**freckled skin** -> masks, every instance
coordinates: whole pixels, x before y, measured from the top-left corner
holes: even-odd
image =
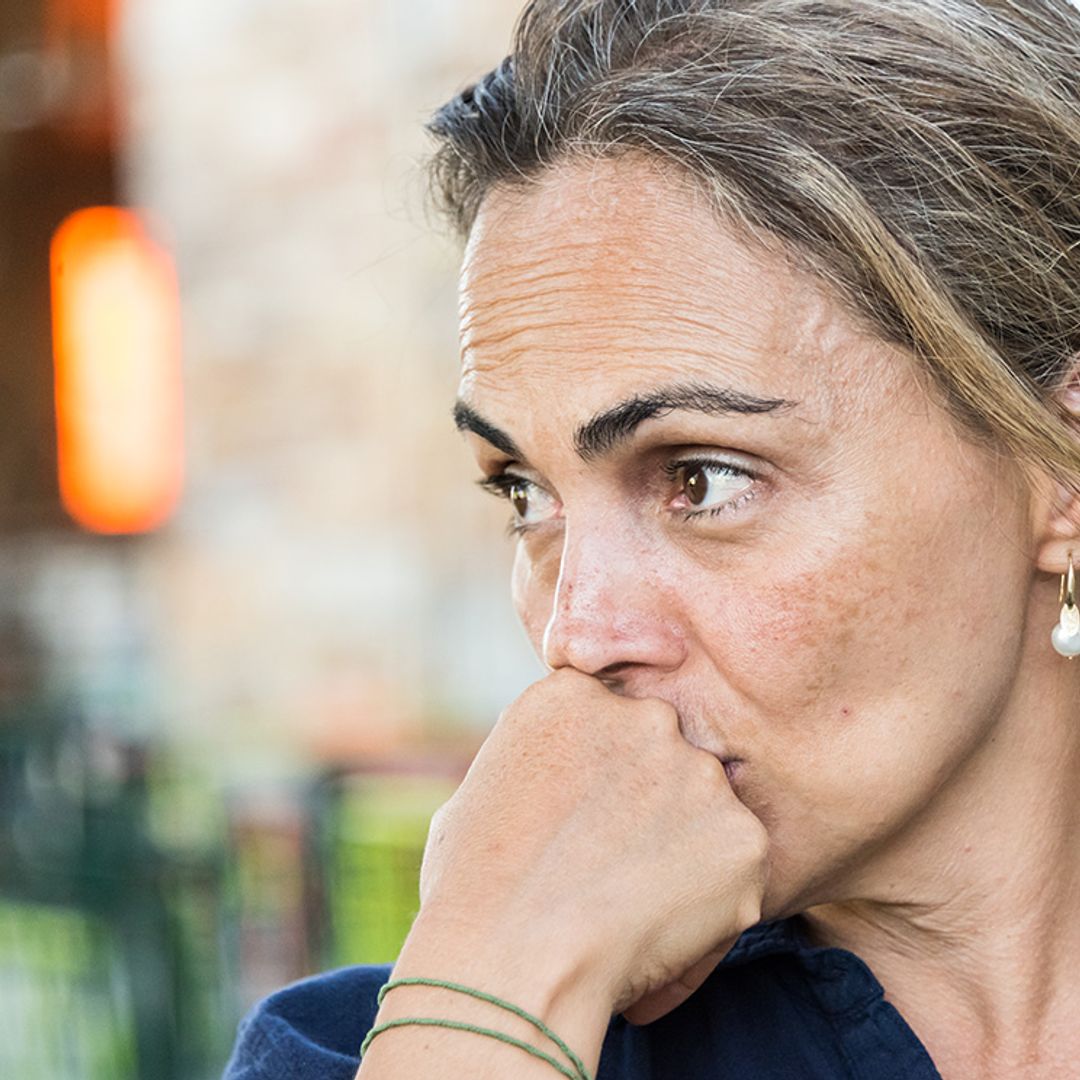
[[[1043,638],[1053,621],[1056,580],[1033,565],[1046,518],[1039,494],[1016,466],[968,442],[923,388],[910,357],[870,336],[824,287],[774,256],[740,244],[687,184],[654,164],[625,157],[617,162],[561,165],[524,190],[496,190],[486,198],[468,244],[462,278],[462,398],[513,438],[529,461],[524,474],[553,494],[559,511],[517,540],[512,597],[532,643],[549,665],[600,674],[628,696],[662,698],[675,705],[691,742],[742,762],[732,782],[737,794],[768,828],[771,847],[765,918],[849,900],[894,898],[899,867],[912,902],[928,897],[954,865],[952,852],[927,841],[929,824],[943,835],[969,793],[1000,767],[987,747],[1006,747],[1054,661]],[[635,441],[609,458],[585,463],[573,451],[574,428],[621,398],[692,378],[799,402],[795,409],[754,416],[674,415],[642,424]],[[688,446],[755,464],[762,470],[752,501],[718,518],[688,521],[668,508],[678,486],[657,482],[655,461]],[[506,457],[472,434],[470,442],[485,473],[506,465]]]

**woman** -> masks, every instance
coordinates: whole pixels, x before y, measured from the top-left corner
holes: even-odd
[[[590,1076],[611,1080],[814,1077],[1080,1078],[1080,663],[1074,570],[1080,554],[1080,12],[1062,0],[537,0],[523,12],[510,58],[434,117],[436,190],[467,241],[462,277],[462,378],[455,414],[490,489],[508,502],[517,542],[512,594],[529,636],[551,671],[501,716],[458,792],[433,820],[422,875],[422,906],[380,1003],[388,968],[350,968],[282,990],[245,1021],[230,1077],[352,1077],[367,1032],[360,1080]]]

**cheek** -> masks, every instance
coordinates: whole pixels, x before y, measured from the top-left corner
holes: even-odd
[[[829,687],[836,687],[855,658],[864,663],[863,653],[874,624],[888,632],[899,614],[888,602],[888,589],[880,575],[876,560],[867,559],[865,550],[855,557],[822,559],[788,576],[773,576],[769,585],[744,599],[735,609],[742,646],[733,652],[732,664],[745,674],[742,681],[767,697],[772,712],[804,714],[819,703]]]
[[[754,586],[726,596],[721,605],[728,615],[701,631],[710,651],[724,683],[734,695],[747,743],[764,753],[766,768],[792,783],[843,782],[853,776],[888,771],[888,758],[921,756],[920,729],[940,707],[957,680],[957,650],[966,647],[954,610],[964,580],[945,551],[934,551],[928,536],[915,537],[896,520],[865,514],[828,538],[805,538],[797,548],[739,575]]]
[[[703,630],[723,686],[736,696],[731,706],[739,742],[756,761],[758,787],[750,795],[777,822],[804,840],[807,823],[813,821],[814,847],[844,844],[885,831],[928,797],[953,768],[983,740],[1015,671],[1023,618],[1023,604],[1003,605],[995,589],[972,589],[972,565],[1009,596],[1023,597],[1024,565],[975,502],[964,508],[957,498],[956,513],[969,527],[954,531],[927,513],[920,520],[866,513],[836,529],[833,537],[806,544],[746,570],[752,589],[720,598],[731,615]]]
[[[831,538],[806,533],[777,550],[755,552],[737,573],[722,576],[733,585],[712,609],[714,614],[702,639],[726,642],[723,656],[716,657],[735,687],[772,714],[803,711],[818,701],[825,688],[835,681],[854,654],[860,653],[875,630],[888,633],[907,617],[903,599],[890,595],[890,582],[905,573],[897,564],[888,529],[875,529],[873,520],[864,517],[857,530],[853,521],[839,524]]]
[[[778,883],[803,882],[819,862],[828,863],[889,826],[887,819],[905,812],[908,766],[920,750],[914,740],[889,738],[906,696],[895,691],[907,663],[900,629],[909,616],[890,599],[880,565],[863,550],[857,556],[823,558],[779,576],[774,570],[744,595],[729,597],[731,620],[713,632],[730,644],[722,656],[713,653],[724,692],[734,694],[727,721],[735,726],[733,741],[749,758],[749,769],[738,794],[771,832]],[[876,641],[872,623],[882,624]]]

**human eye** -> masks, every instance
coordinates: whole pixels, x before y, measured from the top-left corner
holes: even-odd
[[[536,482],[520,475],[504,471],[480,480],[480,487],[509,502],[513,515],[509,525],[510,535],[518,535],[555,516],[558,510],[558,504],[554,497]]]
[[[731,512],[754,497],[756,476],[748,470],[731,462],[713,458],[699,457],[674,461],[664,464],[664,472],[676,483],[676,495],[668,505],[671,510],[681,513],[685,520],[706,516],[712,517]]]

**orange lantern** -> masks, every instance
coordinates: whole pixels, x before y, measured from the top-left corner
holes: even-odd
[[[75,212],[60,225],[52,241],[51,264],[56,415],[60,490],[65,509],[81,526],[99,533],[142,533],[166,520],[180,496],[183,467],[182,398],[178,287],[169,255],[150,237],[136,213],[118,208],[98,207]]]

